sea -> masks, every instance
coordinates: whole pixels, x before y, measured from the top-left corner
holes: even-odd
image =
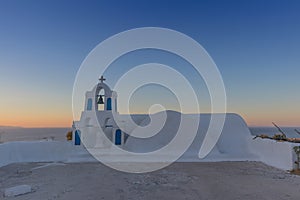
[[[10,127],[0,127],[0,143],[14,141],[26,141],[45,140],[49,140],[62,141],[66,140],[66,136],[67,132],[72,130],[73,129],[67,127],[59,128],[30,128]]]

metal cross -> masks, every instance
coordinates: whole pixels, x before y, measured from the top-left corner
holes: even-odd
[[[103,74],[99,80],[101,81],[102,84],[103,82],[103,81],[107,80],[103,77]]]

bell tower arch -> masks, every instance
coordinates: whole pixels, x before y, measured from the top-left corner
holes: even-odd
[[[80,121],[77,125],[82,134],[82,138],[87,141],[89,147],[109,147],[111,144],[105,144],[104,145],[105,141],[99,132],[103,131],[107,138],[111,140],[112,144],[119,145],[124,145],[124,137],[125,133],[119,128],[114,118],[114,115],[118,115],[117,106],[117,94],[114,90],[113,92],[108,85],[104,83],[105,79],[102,75],[99,79],[99,81],[91,91],[87,91],[85,97],[85,107],[82,113]],[[98,130],[102,128],[102,131]],[[102,107],[102,109],[98,109]]]

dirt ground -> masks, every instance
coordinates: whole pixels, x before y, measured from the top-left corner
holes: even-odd
[[[215,199],[226,200],[268,199],[272,200],[295,199],[300,200],[300,177],[265,165],[259,162],[219,162],[215,163],[175,163],[161,170],[144,174],[132,174],[120,172],[107,167],[99,163],[75,163],[71,164],[55,163],[29,163],[13,164],[0,168],[0,199],[29,200],[43,200],[70,199],[74,200],[117,199],[130,199],[134,200],[143,199],[200,199],[211,200]],[[33,192],[15,197],[3,197],[3,189],[22,184],[32,185]]]

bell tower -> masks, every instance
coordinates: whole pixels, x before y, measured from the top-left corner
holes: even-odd
[[[112,145],[124,145],[124,134],[118,126],[113,117],[118,115],[117,106],[117,94],[114,90],[113,92],[108,85],[103,82],[106,80],[102,75],[99,79],[99,81],[92,91],[87,91],[85,95],[85,104],[84,111],[82,112],[80,121],[77,123],[76,128],[80,130],[81,135],[81,139],[85,140],[89,147],[108,147]],[[106,138],[103,138],[103,133],[101,136],[101,132],[105,132]],[[111,141],[107,142],[107,138]],[[102,131],[98,129],[102,129]]]
[[[90,91],[86,92],[85,107],[84,111],[106,111],[117,112],[117,96],[116,92],[112,91],[107,84],[104,83],[105,79],[102,75],[100,79],[99,77],[100,82],[96,85],[92,91]],[[98,108],[103,107],[103,110]]]

